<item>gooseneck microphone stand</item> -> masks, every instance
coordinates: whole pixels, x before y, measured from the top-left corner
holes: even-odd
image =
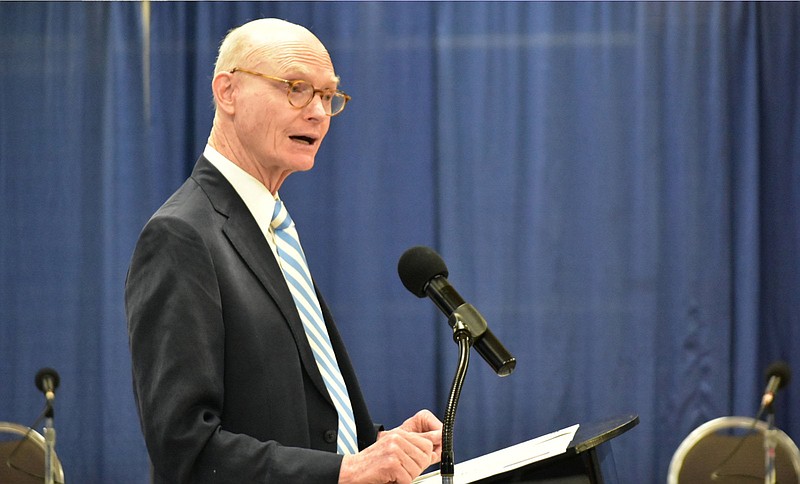
[[[775,461],[776,447],[776,437],[777,431],[774,424],[775,417],[772,402],[766,407],[767,415],[767,428],[764,434],[765,468],[765,473],[764,480],[765,484],[776,484],[777,476]]]
[[[42,368],[37,373],[35,377],[35,383],[38,389],[44,393],[46,401],[46,405],[43,414],[45,419],[44,436],[45,441],[44,456],[44,484],[54,484],[54,474],[56,458],[55,453],[55,448],[56,432],[53,424],[54,418],[54,404],[56,395],[55,392],[60,382],[60,378],[57,371],[51,368]]]
[[[54,450],[55,446],[56,432],[54,426],[54,411],[52,401],[48,400],[45,412],[45,418],[44,437],[45,441],[44,458],[44,480],[45,484],[54,484],[54,466],[55,452]]]
[[[455,465],[453,447],[453,434],[456,409],[468,367],[470,351],[473,346],[482,358],[490,365],[497,375],[503,377],[512,373],[516,364],[516,360],[490,331],[484,317],[470,304],[466,303],[447,280],[448,271],[444,262],[436,252],[427,247],[417,246],[406,251],[401,257],[398,263],[398,273],[403,284],[411,293],[420,298],[428,296],[448,318],[448,323],[453,331],[453,337],[459,348],[459,362],[451,388],[442,427],[442,456],[440,466],[440,473],[443,483],[453,484]]]
[[[442,433],[442,456],[440,466],[440,473],[443,484],[453,484],[455,462],[453,446],[453,434],[456,410],[469,364],[470,354],[473,338],[464,322],[454,313],[450,318],[450,324],[454,331],[453,339],[457,342],[459,350],[459,357],[457,369],[452,383],[444,418]]]

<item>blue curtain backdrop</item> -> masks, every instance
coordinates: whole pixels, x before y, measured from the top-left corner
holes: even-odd
[[[441,414],[457,357],[449,328],[430,302],[414,298],[398,281],[395,263],[406,248],[420,244],[434,246],[448,262],[451,283],[484,314],[494,332],[518,358],[517,371],[498,379],[476,355],[469,371],[456,423],[456,458],[462,460],[572,424],[636,412],[642,423],[612,443],[621,482],[663,482],[672,452],[693,428],[720,415],[754,415],[764,383],[763,369],[776,358],[800,367],[800,3],[503,3],[499,2],[211,3],[0,3],[0,10],[0,420],[32,423],[43,403],[32,379],[39,367],[54,366],[63,377],[57,401],[58,450],[70,482],[148,482],[148,462],[133,401],[122,293],[127,264],[141,226],[185,177],[204,146],[213,114],[209,85],[218,42],[230,28],[256,17],[277,16],[308,26],[326,43],[353,104],[333,124],[313,172],[293,175],[281,191],[299,225],[312,270],[339,322],[375,418],[392,427],[421,406]],[[800,439],[800,385],[794,383],[778,398],[777,423],[796,441]]]

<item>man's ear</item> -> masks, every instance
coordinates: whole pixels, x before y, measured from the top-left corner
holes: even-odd
[[[212,90],[217,108],[228,114],[234,114],[234,96],[233,75],[229,72],[219,72],[214,78],[212,82]]]

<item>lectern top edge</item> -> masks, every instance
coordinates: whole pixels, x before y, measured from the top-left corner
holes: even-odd
[[[639,419],[638,415],[630,414],[616,417],[606,420],[589,424],[582,424],[569,447],[568,452],[571,448],[576,453],[580,453],[597,446],[618,436],[634,427],[639,423]]]

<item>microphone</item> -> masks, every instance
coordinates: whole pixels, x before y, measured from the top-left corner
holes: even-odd
[[[59,385],[60,379],[58,372],[51,368],[42,368],[37,373],[35,377],[35,383],[37,388],[44,393],[48,405],[52,404],[55,398],[55,391]]]
[[[449,318],[448,323],[454,327],[456,318],[461,320],[468,328],[473,338],[473,345],[477,351],[499,376],[507,376],[515,370],[516,361],[489,329],[484,318],[471,304],[467,304],[447,279],[449,273],[443,260],[436,252],[426,246],[416,246],[405,251],[398,263],[398,274],[404,286],[413,294],[421,298],[428,296],[443,313]]]
[[[775,361],[766,369],[765,376],[768,380],[767,386],[762,397],[761,406],[761,411],[769,406],[773,403],[776,392],[790,382],[791,372],[788,364],[782,361]]]

